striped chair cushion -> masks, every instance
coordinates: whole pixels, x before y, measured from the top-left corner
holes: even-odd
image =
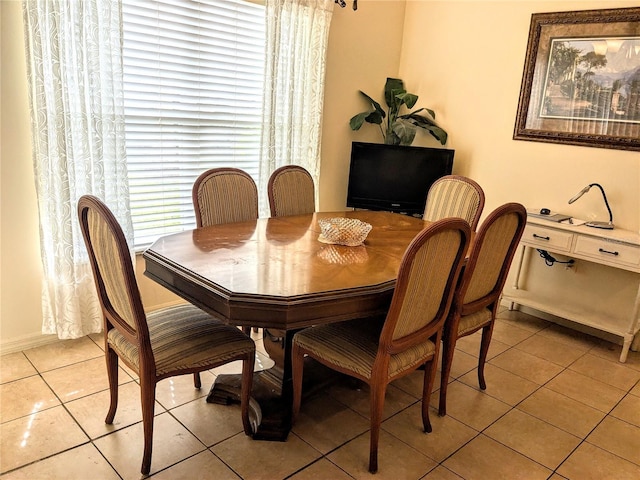
[[[468,183],[458,179],[448,179],[444,181],[435,182],[428,193],[425,210],[423,218],[430,221],[435,221],[443,218],[452,217],[462,218],[471,224],[478,210],[480,202],[480,198],[478,193],[474,187]]]
[[[272,188],[275,216],[298,215],[315,212],[315,198],[313,181],[306,172],[297,170],[285,170],[274,179]]]
[[[423,327],[432,321],[438,313],[452,264],[457,254],[460,243],[460,234],[456,231],[444,231],[434,236],[425,243],[417,253],[410,270],[408,286],[404,296],[397,324],[393,334],[394,340],[407,336]],[[438,258],[438,262],[429,261],[434,258]]]
[[[161,376],[167,373],[198,367],[205,369],[213,365],[225,362],[242,354],[255,351],[255,345],[252,340],[235,327],[224,324],[192,305],[181,305],[150,313],[147,318],[151,343],[156,365],[156,375]],[[127,341],[115,328],[108,332],[108,342],[115,351],[130,362],[138,374],[140,366],[137,346]]]
[[[117,315],[125,321],[133,330],[137,329],[128,291],[124,287],[127,283],[127,275],[119,261],[120,251],[114,233],[98,212],[90,209],[87,214],[89,233],[94,249],[96,260],[105,288],[107,297]]]
[[[518,228],[519,220],[517,214],[509,214],[499,218],[492,224],[487,232],[479,253],[475,268],[464,298],[464,303],[466,304],[488,295],[495,287],[501,273],[505,259],[517,228]]]
[[[474,331],[480,326],[490,321],[492,317],[492,312],[487,308],[483,309],[468,315],[461,317],[459,322],[458,329],[458,337],[462,336],[469,332]]]
[[[202,183],[197,193],[202,222],[202,226],[207,226],[228,223],[232,223],[253,220],[258,218],[258,206],[257,191],[254,181],[249,177],[233,173],[225,172],[213,174]]]
[[[349,371],[353,372],[366,379],[370,379],[373,365],[378,349],[379,340],[383,319],[362,319],[312,327],[302,330],[294,335],[293,342],[312,352],[315,358]],[[431,341],[427,341],[421,344],[408,349],[399,354],[390,356],[388,374],[390,378],[416,365],[420,360],[434,353],[435,347]]]

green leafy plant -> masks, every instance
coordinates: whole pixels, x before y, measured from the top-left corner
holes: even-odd
[[[359,91],[370,103],[373,110],[362,112],[352,117],[349,122],[352,130],[359,130],[365,122],[379,126],[385,144],[398,145],[412,145],[418,127],[426,130],[443,145],[447,142],[447,132],[438,125],[435,120],[435,111],[423,107],[405,114],[400,114],[401,107],[406,106],[407,109],[413,109],[418,99],[418,95],[406,92],[402,79],[387,78],[384,91],[385,100],[388,107],[388,113],[385,112],[381,105],[364,92]]]

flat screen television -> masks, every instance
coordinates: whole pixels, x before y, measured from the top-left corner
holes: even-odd
[[[430,187],[438,178],[452,173],[454,150],[424,147],[401,146],[356,142],[352,142],[347,198],[347,207],[375,210],[381,210],[422,216],[425,208],[427,194]]]

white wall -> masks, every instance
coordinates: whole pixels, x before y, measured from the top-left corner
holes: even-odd
[[[483,218],[501,203],[516,201],[532,208],[546,207],[578,218],[608,220],[608,214],[600,192],[595,188],[571,206],[567,201],[586,185],[597,181],[605,188],[617,227],[639,232],[640,228],[640,152],[512,140],[532,13],[639,6],[637,1],[594,0],[541,2],[537,1],[429,1],[407,0],[403,45],[399,71],[409,89],[420,96],[418,105],[433,107],[449,134],[449,147],[455,149],[454,172],[469,176],[479,182],[487,195]],[[554,302],[578,305],[597,301],[598,310],[629,320],[638,285],[638,275],[577,260],[574,268],[566,269],[560,264],[549,268],[535,252],[528,264],[526,288]],[[506,287],[512,285],[514,269]]]
[[[322,146],[322,160],[319,191],[320,201],[319,208],[325,212],[345,209],[351,141],[382,142],[379,132],[373,125],[365,124],[359,132],[352,132],[348,122],[351,117],[369,107],[357,90],[361,90],[382,101],[384,84],[387,77],[396,77],[399,67],[405,9],[405,1],[387,1],[367,0],[359,2],[359,8],[355,13],[351,8],[351,0],[344,9],[335,7],[331,25],[327,61]]]
[[[21,2],[0,0],[2,55],[0,69],[2,73],[2,101],[0,106],[2,118],[1,199],[1,254],[0,351],[6,353],[56,339],[41,335],[40,289],[42,278],[36,200],[32,164]],[[382,87],[385,76],[397,74],[404,16],[404,1],[387,1],[366,0],[355,13],[350,7],[342,9],[335,6],[329,44],[323,132],[321,179],[319,187],[321,210],[338,210],[344,208],[346,195],[346,179],[351,138],[347,120],[364,106],[356,93],[359,88],[371,91]],[[139,257],[136,266],[143,301],[148,309],[180,301],[177,297],[143,276],[144,264]],[[384,25],[379,35],[372,25]],[[375,141],[374,133],[369,131],[370,141]]]
[[[0,185],[0,216],[1,220],[0,267],[1,288],[0,293],[0,344],[3,352],[11,347],[41,341],[41,313],[40,290],[42,271],[39,249],[39,233],[30,141],[30,132],[22,19],[21,2],[15,1],[8,2],[0,1],[0,44],[1,48],[0,65],[1,76]]]
[[[453,171],[472,177],[482,185],[486,194],[485,214],[500,204],[510,201],[518,201],[529,207],[545,207],[581,218],[607,220],[608,215],[599,190],[593,190],[570,206],[567,200],[589,183],[599,182],[605,189],[618,227],[636,231],[640,230],[640,153],[628,151],[512,140],[527,43],[531,13],[639,6],[637,1],[594,0],[541,2],[537,1],[426,1],[408,0],[400,72],[409,90],[420,95],[418,105],[432,107],[450,134],[448,146],[456,150]]]
[[[450,135],[448,147],[456,149],[454,172],[472,177],[484,187],[487,197],[485,212],[506,201],[519,201],[528,206],[545,206],[582,218],[606,215],[597,191],[590,192],[570,207],[566,201],[587,183],[598,182],[605,186],[618,226],[637,231],[640,227],[640,155],[636,152],[537,143],[512,140],[513,130],[531,13],[596,8],[638,6],[637,1],[596,0],[543,2],[535,1],[436,1],[400,0],[360,0],[358,12],[335,7],[330,34],[323,129],[322,160],[319,189],[321,210],[341,210],[345,205],[351,141],[380,141],[376,129],[366,124],[360,132],[350,132],[347,120],[366,106],[356,90],[382,96],[385,77],[400,75],[409,90],[421,96],[418,105],[433,108]],[[18,1],[0,1],[1,29],[1,135],[0,348],[3,353],[42,341],[40,303],[41,272],[34,182],[32,170],[21,5]],[[558,277],[541,266],[539,274],[546,286],[573,296],[618,283],[630,284],[637,280],[619,276],[611,283],[609,271],[593,270],[588,266]],[[139,274],[143,300],[148,307],[174,302],[177,298]],[[429,136],[421,136],[415,144],[434,145]],[[600,286],[587,280],[601,277]]]

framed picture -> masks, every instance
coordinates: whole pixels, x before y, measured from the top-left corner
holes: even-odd
[[[628,8],[532,14],[521,89],[513,138],[517,140],[526,140],[628,150],[640,150],[640,7]]]

